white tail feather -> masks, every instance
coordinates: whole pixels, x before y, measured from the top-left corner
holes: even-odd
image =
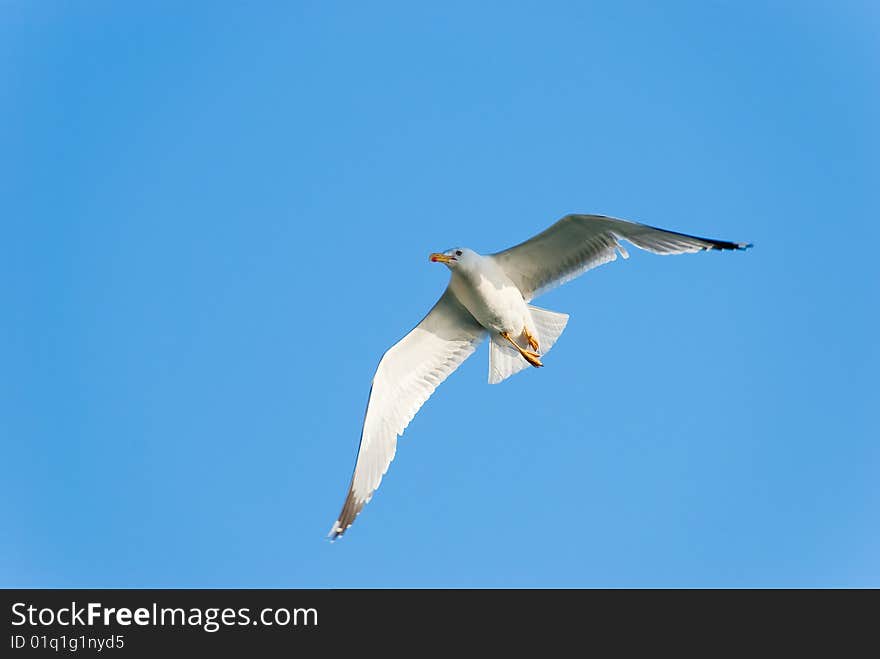
[[[524,369],[529,367],[529,363],[505,340],[499,336],[493,335],[490,344],[489,367],[488,383],[496,384]],[[529,305],[535,333],[540,346],[539,351],[541,355],[547,354],[563,331],[568,321],[569,315],[550,311]]]
[[[531,316],[538,334],[538,339],[540,346],[539,352],[543,355],[547,353],[553,346],[565,328],[569,318],[568,314],[560,313],[547,310],[535,306],[529,305]]]
[[[499,336],[493,335],[490,342],[489,371],[488,382],[491,384],[497,384],[514,374],[530,366],[528,362],[507,342]]]

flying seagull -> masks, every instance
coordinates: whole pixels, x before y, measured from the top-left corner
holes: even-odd
[[[709,250],[745,250],[752,244],[707,239],[604,216],[570,214],[524,243],[488,256],[463,247],[429,255],[430,261],[445,264],[452,273],[447,289],[420,323],[382,356],[372,382],[355,468],[344,505],[328,536],[333,540],[341,536],[371,499],[395,455],[398,438],[437,386],[471,355],[487,334],[490,338],[488,383],[496,384],[527,367],[543,367],[542,357],[550,350],[566,326],[568,315],[543,309],[528,304],[537,296],[598,266],[628,255],[620,241],[624,240],[641,249],[660,255],[688,253]]]

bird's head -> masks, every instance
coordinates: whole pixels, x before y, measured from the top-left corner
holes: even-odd
[[[443,252],[430,254],[429,258],[431,262],[440,263],[445,264],[448,268],[452,269],[463,263],[470,261],[475,254],[473,251],[466,248],[454,248]]]

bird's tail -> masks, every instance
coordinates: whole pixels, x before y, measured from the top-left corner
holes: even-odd
[[[518,351],[500,336],[492,336],[490,347],[488,380],[490,384],[497,384],[509,377],[529,366],[529,364]],[[532,320],[536,329],[540,355],[544,355],[551,349],[566,326],[569,315],[550,311],[529,305]]]

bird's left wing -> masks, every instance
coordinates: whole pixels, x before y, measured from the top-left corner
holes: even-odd
[[[384,354],[374,376],[366,411],[358,455],[349,490],[342,509],[329,534],[334,539],[341,536],[372,497],[395,455],[397,440],[419,409],[435,390],[476,348],[484,337],[485,331],[448,288],[432,309],[414,329]]]
[[[592,269],[616,259],[618,252],[626,259],[628,255],[619,241],[623,239],[644,250],[662,255],[686,253],[707,250],[733,250],[744,249],[752,245],[699,237],[605,216],[572,214],[566,216],[529,240],[492,256],[518,287],[527,301]]]

